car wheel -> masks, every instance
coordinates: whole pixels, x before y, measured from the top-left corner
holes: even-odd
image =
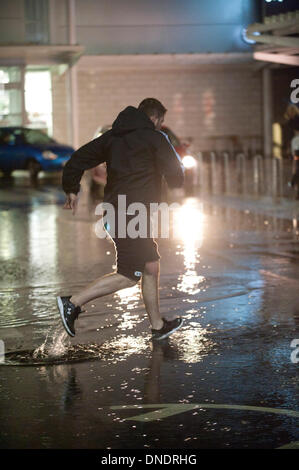
[[[41,169],[40,165],[36,160],[32,159],[33,160],[29,160],[26,166],[26,168],[29,172],[30,178],[31,179],[33,180],[37,178],[38,174]]]

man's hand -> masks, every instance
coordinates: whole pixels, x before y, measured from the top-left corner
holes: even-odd
[[[72,193],[68,193],[70,194],[67,194],[66,200],[64,205],[63,208],[64,209],[72,210],[73,215],[75,215],[77,209],[78,201],[78,196]]]

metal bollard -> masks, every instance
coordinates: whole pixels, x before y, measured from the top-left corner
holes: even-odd
[[[272,195],[273,197],[277,197],[277,169],[276,158],[273,158],[272,161]]]
[[[245,194],[246,190],[246,163],[245,156],[243,153],[239,153],[236,157],[236,166],[237,174],[238,188],[238,192],[242,194]]]
[[[197,154],[198,164],[197,173],[196,184],[199,188],[199,191],[202,193],[204,189],[204,169],[202,152],[198,152]]]
[[[259,195],[263,194],[264,186],[264,175],[263,162],[263,158],[262,156],[258,154],[253,157],[253,183],[254,193],[255,195]]]
[[[279,193],[280,197],[283,197],[283,181],[284,177],[283,170],[283,163],[282,159],[279,159],[278,162],[279,175],[278,182]]]
[[[210,154],[211,162],[210,166],[211,178],[211,193],[214,194],[216,193],[217,175],[216,172],[217,171],[216,162],[216,156],[215,152],[211,152]]]
[[[223,170],[224,180],[223,178],[224,184],[224,193],[227,194],[230,192],[230,175],[229,160],[229,156],[228,152],[225,152],[222,154],[223,158]]]
[[[283,167],[282,160],[277,158],[273,158],[272,161],[272,196],[275,197],[281,197],[283,194]]]

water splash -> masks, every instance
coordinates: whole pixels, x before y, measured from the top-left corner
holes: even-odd
[[[66,354],[70,346],[70,340],[68,336],[61,323],[53,325],[47,334],[45,339],[43,343],[33,351],[33,357],[34,359],[50,357],[56,358],[62,356]]]

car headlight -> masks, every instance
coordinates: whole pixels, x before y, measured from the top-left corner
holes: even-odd
[[[45,150],[47,151],[42,152],[42,155],[45,159],[54,160],[58,158],[58,155],[49,150]]]
[[[190,169],[196,167],[197,163],[195,158],[194,157],[190,155],[187,155],[183,157],[182,162],[184,166],[186,169]]]

